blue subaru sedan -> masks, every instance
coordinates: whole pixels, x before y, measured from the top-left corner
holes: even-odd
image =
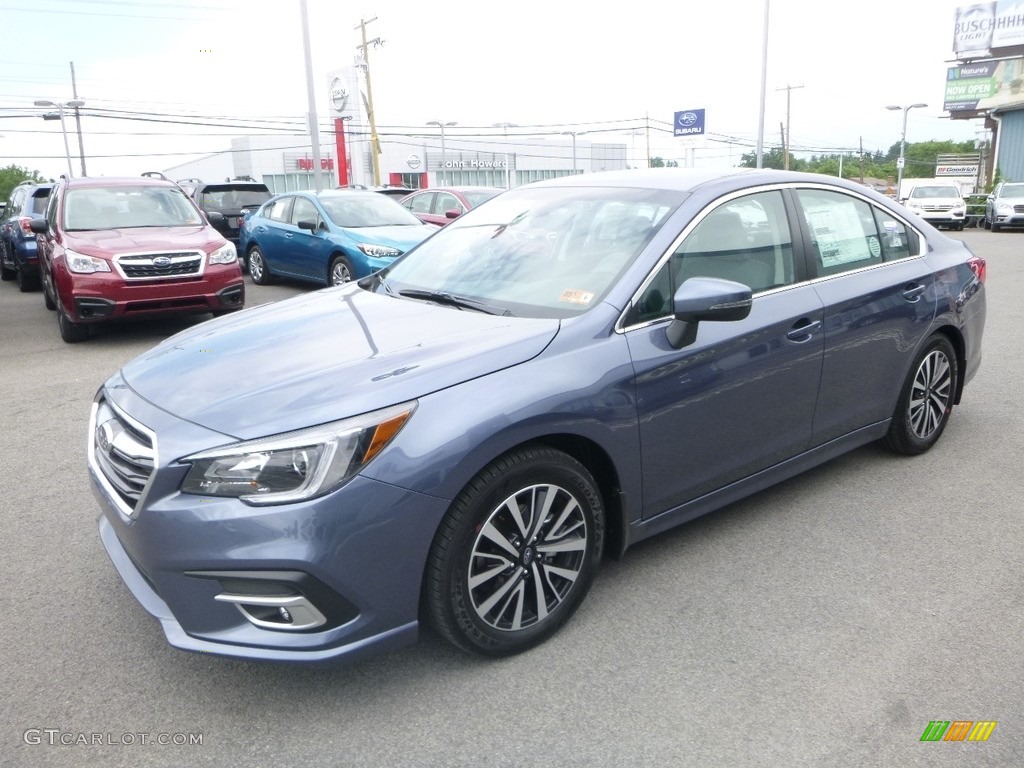
[[[320,192],[298,192],[279,195],[269,200],[254,213],[244,219],[240,225],[239,251],[254,282],[262,285],[281,277],[327,285],[336,285],[366,276],[389,265],[398,257],[436,231],[436,227],[425,225],[393,199],[372,191],[347,189]]]
[[[521,652],[553,636],[581,604],[604,557],[622,557],[633,544],[876,440],[903,456],[926,452],[940,437],[980,363],[986,312],[985,259],[864,186],[831,177],[775,171],[657,169],[580,175],[512,189],[451,222],[415,249],[365,279],[237,313],[179,334],[125,365],[100,388],[92,408],[87,460],[99,504],[100,538],[123,580],[178,648],[251,659],[282,660],[350,659],[413,642],[423,621],[460,649],[491,657]]]

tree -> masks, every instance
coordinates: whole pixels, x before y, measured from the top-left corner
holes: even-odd
[[[8,200],[12,191],[17,185],[23,181],[43,182],[48,180],[39,174],[37,170],[29,170],[13,164],[0,169],[0,201],[4,201]]]

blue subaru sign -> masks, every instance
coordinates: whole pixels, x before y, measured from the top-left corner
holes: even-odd
[[[673,125],[674,129],[674,136],[703,135],[705,128],[705,109],[695,109],[693,110],[677,111],[674,115]]]

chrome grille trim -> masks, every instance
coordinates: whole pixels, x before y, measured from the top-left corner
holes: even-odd
[[[203,273],[205,265],[205,253],[201,251],[184,251],[182,252],[155,252],[123,254],[116,258],[114,262],[119,273],[127,280],[148,280],[197,276]]]
[[[127,517],[132,517],[135,513],[155,468],[157,455],[155,434],[123,412],[100,395],[93,404],[89,425],[88,460],[96,476],[120,511]]]

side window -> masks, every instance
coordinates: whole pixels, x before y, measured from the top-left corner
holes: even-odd
[[[437,193],[434,208],[434,214],[444,215],[448,211],[454,209],[462,212],[463,208],[456,197],[448,193]]]
[[[795,280],[792,238],[781,192],[771,191],[735,198],[710,210],[693,229],[639,298],[627,317],[627,325],[658,319],[672,314],[672,298],[682,282],[693,277],[712,277],[730,280],[746,285],[755,293],[792,284]]]
[[[320,219],[319,212],[314,203],[307,198],[299,197],[295,197],[291,218],[291,223],[297,226],[299,221],[306,220],[316,222]]]
[[[59,196],[54,189],[49,197],[45,217],[47,220],[50,231],[53,232],[57,230],[57,203],[60,196]]]
[[[883,262],[882,243],[871,205],[852,196],[828,191],[804,189],[796,190],[811,239],[811,253],[816,262],[818,275],[832,275]]]
[[[916,246],[916,238],[912,238],[911,233],[904,223],[880,208],[873,208],[876,227],[880,235],[880,240],[883,259],[887,262],[912,256],[912,246]]]
[[[435,196],[435,193],[424,193],[415,196],[409,201],[407,207],[414,213],[429,213],[431,208],[431,204]]]
[[[280,199],[274,202],[269,208],[266,214],[268,219],[279,222],[288,222],[293,198],[289,196]]]

